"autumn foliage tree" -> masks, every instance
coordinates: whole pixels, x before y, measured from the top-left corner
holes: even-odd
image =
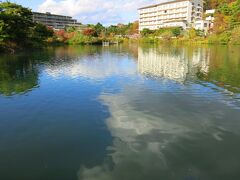
[[[129,30],[130,28],[129,33],[130,35],[137,34],[138,34],[139,30],[139,23],[140,22],[137,21],[133,22],[131,25],[130,23],[130,27]]]
[[[216,9],[216,12],[214,16],[215,18],[213,32],[218,34],[223,32],[228,31],[236,27],[236,25],[239,25],[240,21],[240,0],[207,0],[205,5],[207,9]]]
[[[55,35],[58,39],[58,40],[62,42],[66,42],[73,37],[75,37],[73,36],[77,33],[75,32],[67,32],[64,30],[57,30],[56,32],[55,30]]]
[[[94,36],[95,32],[95,30],[91,28],[86,28],[88,29],[84,29],[82,33],[83,35],[88,36]]]

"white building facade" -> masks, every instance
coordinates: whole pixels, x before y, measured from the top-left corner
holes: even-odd
[[[210,21],[206,20],[197,20],[194,25],[194,28],[198,30],[203,30],[201,31],[207,32],[209,30],[210,26]]]
[[[143,7],[139,9],[139,30],[141,31],[146,28],[152,30],[154,30],[165,27],[181,27],[185,29],[189,27],[193,27],[195,22],[195,21],[202,20],[203,10],[203,1],[201,0],[174,0],[176,1],[172,1],[158,4],[149,6]]]

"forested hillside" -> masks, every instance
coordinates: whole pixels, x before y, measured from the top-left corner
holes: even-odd
[[[216,9],[215,18],[215,25],[213,31],[216,33],[221,33],[225,31],[230,30],[236,27],[240,24],[240,0],[206,0],[204,6],[205,10],[208,9]]]

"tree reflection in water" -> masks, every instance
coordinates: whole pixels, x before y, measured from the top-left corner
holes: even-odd
[[[14,94],[18,94],[25,93],[29,91],[38,86],[38,75],[39,71],[35,62],[33,62],[31,57],[21,56],[4,56],[0,58],[0,94],[2,94],[6,96],[10,96]]]

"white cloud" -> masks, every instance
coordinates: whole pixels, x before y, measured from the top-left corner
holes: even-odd
[[[130,0],[132,1],[126,0],[86,0],[46,0],[38,7],[38,11],[43,12],[49,12],[53,13],[73,16],[79,20],[84,23],[95,23],[100,22],[107,25],[108,24],[125,23],[133,21],[137,19],[137,9],[144,5],[151,4],[155,2],[155,0]]]

